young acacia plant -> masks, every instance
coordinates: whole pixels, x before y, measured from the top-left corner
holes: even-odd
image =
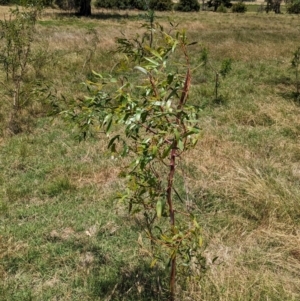
[[[122,173],[127,179],[127,189],[119,194],[120,199],[128,202],[130,212],[144,218],[143,222],[145,233],[151,242],[150,251],[153,255],[151,267],[164,262],[170,270],[169,289],[169,300],[175,300],[176,269],[180,267],[192,267],[191,261],[193,257],[193,265],[203,263],[201,252],[202,241],[200,228],[197,222],[193,210],[183,200],[175,186],[176,176],[179,172],[178,165],[179,161],[184,159],[186,152],[196,144],[199,131],[197,124],[197,108],[188,103],[192,75],[188,50],[189,45],[184,31],[166,32],[162,26],[150,22],[151,26],[147,26],[144,34],[133,39],[122,38],[118,39],[118,54],[122,56],[117,66],[118,70],[114,76],[105,77],[97,73],[93,73],[98,81],[87,83],[91,95],[80,101],[76,108],[69,111],[68,115],[77,122],[82,131],[84,136],[93,128],[100,128],[107,134],[113,135],[108,144],[108,148],[112,151],[131,158],[131,162]],[[112,133],[114,125],[118,127],[117,135]]]

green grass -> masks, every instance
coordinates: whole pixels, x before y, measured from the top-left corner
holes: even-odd
[[[210,61],[218,68],[224,57],[233,59],[232,71],[221,82],[219,89],[222,101],[214,101],[214,74],[209,68],[199,67],[194,70],[190,100],[201,107],[199,121],[202,131],[199,143],[182,164],[186,170],[185,177],[177,178],[178,191],[193,201],[195,211],[203,230],[207,271],[196,268],[194,275],[185,281],[184,277],[178,278],[178,300],[221,301],[255,300],[262,301],[297,301],[300,297],[300,185],[300,104],[293,96],[295,76],[291,67],[292,53],[298,46],[299,29],[297,16],[247,13],[242,15],[201,12],[188,14],[158,13],[158,19],[167,28],[169,18],[174,20],[187,29],[189,38],[208,48]],[[30,127],[30,131],[11,137],[4,135],[0,142],[0,300],[166,300],[168,269],[162,265],[155,269],[150,268],[147,239],[139,237],[143,232],[141,220],[130,218],[126,205],[115,200],[116,192],[124,190],[124,182],[118,175],[126,162],[112,158],[106,148],[107,138],[100,135],[79,144],[74,126],[65,124],[59,116],[50,117],[45,113],[53,107],[48,104],[41,108],[36,104],[34,122]],[[140,12],[128,12],[128,17],[117,17],[115,12],[101,13],[90,20],[48,14],[37,24],[38,37],[33,46],[33,51],[46,44],[45,58],[54,57],[39,70],[44,86],[48,85],[54,103],[64,110],[72,101],[89,94],[81,83],[91,76],[91,70],[108,73],[116,64],[111,51],[115,46],[114,37],[142,32]],[[199,44],[189,48],[193,67],[199,63]],[[31,70],[28,78],[35,78],[35,71]],[[3,108],[9,110],[6,102]]]
[[[258,13],[265,13],[265,12],[266,3],[263,3],[263,5],[259,4],[252,3],[254,4],[248,4],[247,7],[247,12]],[[281,5],[280,9],[281,13],[286,13],[286,9],[285,5]],[[271,15],[274,12],[270,12]]]

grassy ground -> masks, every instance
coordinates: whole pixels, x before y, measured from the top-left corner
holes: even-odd
[[[174,20],[187,30],[191,41],[197,41],[201,44],[190,48],[193,65],[199,61],[200,46],[207,46],[212,63],[218,68],[224,57],[233,59],[232,71],[221,83],[219,90],[221,101],[214,101],[214,79],[211,70],[199,69],[194,71],[191,101],[202,107],[200,122],[202,130],[201,140],[185,161],[188,191],[196,212],[200,214],[206,248],[204,254],[207,259],[207,272],[203,275],[198,273],[186,283],[179,280],[178,300],[263,301],[300,300],[300,118],[300,106],[293,96],[295,77],[291,68],[292,53],[299,45],[299,21],[298,16],[248,13],[243,15],[201,12],[184,14],[174,13],[158,13],[157,20],[167,27],[169,19]],[[146,251],[141,246],[140,236],[142,229],[127,213],[123,206],[114,201],[115,192],[124,188],[118,176],[123,162],[112,159],[105,146],[107,141],[103,137],[79,143],[74,139],[75,131],[58,117],[46,117],[43,112],[29,132],[12,137],[4,136],[0,141],[0,300],[164,300],[159,283],[164,281],[166,271],[150,270]],[[92,19],[79,19],[69,15],[58,15],[52,11],[47,11],[37,25],[38,36],[33,51],[43,50],[46,63],[39,66],[39,74],[32,72],[32,76],[39,76],[43,84],[51,87],[51,92],[63,108],[72,97],[81,97],[87,93],[80,83],[90,77],[91,69],[105,73],[113,67],[114,61],[108,51],[115,47],[114,38],[124,33],[128,35],[141,31],[139,26],[143,21],[143,14],[136,12],[96,12]]]

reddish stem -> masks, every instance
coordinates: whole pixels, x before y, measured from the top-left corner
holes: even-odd
[[[170,163],[170,169],[168,179],[167,197],[168,207],[169,205],[170,222],[172,230],[174,230],[175,222],[175,212],[173,207],[172,194],[173,181],[175,172],[176,150],[177,152],[177,142],[175,139],[174,142],[171,152]],[[170,285],[170,301],[174,301],[175,299],[175,289],[176,267],[176,253],[172,256],[171,260],[171,264]]]

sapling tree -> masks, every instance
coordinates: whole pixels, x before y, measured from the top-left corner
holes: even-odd
[[[268,14],[270,11],[274,11],[276,15],[281,13],[280,8],[282,0],[268,0],[265,2],[267,2],[265,10]]]
[[[177,5],[176,6],[176,10],[181,11],[187,12],[194,11],[199,11],[200,9],[200,5],[198,1],[199,0],[179,0]]]
[[[10,11],[11,13],[9,19],[0,20],[0,48],[1,52],[0,57],[0,64],[1,64],[6,76],[5,80],[1,82],[2,86],[11,94],[11,107],[9,121],[9,129],[14,134],[21,131],[20,125],[18,120],[19,118],[20,110],[24,107],[26,100],[23,94],[24,79],[29,69],[30,62],[32,58],[32,44],[35,31],[35,25],[40,8],[38,7],[30,7],[21,11],[18,7]]]
[[[76,106],[68,111],[67,115],[78,124],[84,136],[96,129],[100,129],[109,136],[108,148],[119,155],[129,157],[131,161],[122,173],[126,179],[127,187],[125,191],[119,193],[119,199],[128,203],[130,213],[138,215],[144,219],[144,232],[151,242],[150,251],[153,257],[151,267],[166,262],[170,270],[169,287],[169,300],[175,300],[176,269],[183,267],[190,267],[192,257],[194,263],[203,263],[201,252],[202,241],[200,228],[196,220],[195,214],[180,195],[179,190],[176,186],[176,177],[179,173],[178,164],[185,157],[188,150],[196,145],[199,129],[197,125],[198,121],[198,110],[195,106],[189,105],[189,95],[192,75],[188,47],[194,43],[189,44],[185,31],[166,32],[162,26],[151,21],[146,27],[146,32],[142,35],[132,39],[122,38],[117,39],[119,56],[123,54],[116,67],[118,71],[113,75],[105,76],[98,73],[94,73],[96,81],[86,83],[90,93],[89,97],[79,101]],[[118,130],[114,135],[112,130],[116,125]]]
[[[214,75],[214,91],[215,101],[220,101],[219,90],[220,85],[221,81],[220,82],[220,77],[225,78],[231,70],[232,68],[232,60],[227,58],[222,61],[220,68],[215,67],[215,65],[210,61],[208,53],[208,49],[204,47],[201,51],[200,54],[200,61],[202,65],[206,68],[208,67],[213,71]]]

